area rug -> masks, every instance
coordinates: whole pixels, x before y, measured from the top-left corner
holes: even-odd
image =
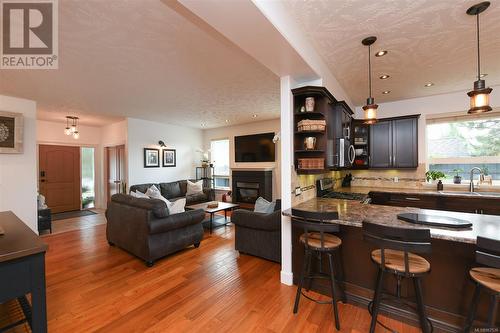
[[[52,220],[54,221],[66,219],[75,218],[85,216],[98,214],[96,212],[86,209],[87,210],[83,210],[66,212],[52,214]]]

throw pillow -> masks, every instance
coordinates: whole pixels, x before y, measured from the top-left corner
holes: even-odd
[[[143,193],[139,191],[132,191],[131,193],[130,191],[130,195],[133,197],[140,198],[145,198],[149,199],[149,196],[144,193]]]
[[[194,183],[188,180],[187,181],[187,189],[186,196],[198,194],[203,193],[203,180],[198,181]]]
[[[183,199],[179,199],[173,202],[169,202],[167,205],[170,215],[186,212],[185,211],[186,198],[181,198]]]
[[[170,203],[167,199],[162,196],[160,190],[154,185],[152,185],[146,192],[145,194],[150,198],[153,199],[158,199],[164,201],[168,207]]]
[[[261,197],[259,197],[256,201],[254,209],[254,212],[270,214],[270,213],[274,212],[276,202],[270,202],[265,199]]]

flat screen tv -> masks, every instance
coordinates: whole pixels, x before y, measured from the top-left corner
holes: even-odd
[[[275,162],[275,145],[273,142],[274,133],[262,133],[262,134],[239,136],[235,136],[235,162]]]

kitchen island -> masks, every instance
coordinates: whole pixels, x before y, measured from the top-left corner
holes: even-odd
[[[431,263],[431,273],[423,279],[424,298],[429,318],[433,321],[435,331],[458,331],[462,324],[472,298],[473,286],[468,271],[474,264],[476,237],[481,236],[500,240],[500,216],[495,216],[414,208],[364,204],[357,201],[322,198],[316,198],[293,207],[298,209],[312,211],[335,211],[339,213],[339,220],[331,221],[340,225],[339,236],[342,240],[342,254],[348,302],[364,306],[371,300],[376,278],[377,267],[371,262],[370,253],[374,248],[371,244],[364,241],[361,227],[363,221],[385,225],[415,228],[425,228],[430,229],[432,240],[432,253],[422,255]],[[445,216],[465,220],[472,223],[472,228],[456,229],[431,227],[413,224],[398,220],[397,215],[401,213],[413,213]],[[292,268],[296,284],[302,263],[304,252],[298,238],[303,230],[292,228]],[[389,316],[418,325],[418,320],[413,313],[394,305],[387,304],[380,310]],[[488,300],[483,296],[477,314],[477,319],[484,321],[486,317]],[[328,285],[318,281],[311,289],[329,295]],[[405,280],[403,287],[403,296],[413,296],[413,285],[408,285]],[[386,290],[395,291],[395,281],[388,280],[385,286]],[[282,213],[290,217],[292,210],[287,210]]]

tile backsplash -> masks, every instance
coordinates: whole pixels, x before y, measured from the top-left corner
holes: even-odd
[[[402,169],[396,170],[354,170],[350,171],[354,178],[350,186],[381,187],[396,188],[418,188],[422,187],[425,180],[426,165],[422,163],[415,169],[406,170]]]

